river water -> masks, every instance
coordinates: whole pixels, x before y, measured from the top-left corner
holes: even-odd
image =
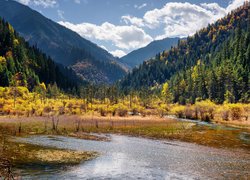
[[[111,142],[94,141],[58,136],[34,136],[26,138],[21,138],[26,142],[42,145],[68,149],[90,151],[96,151],[101,153],[99,157],[93,160],[88,161],[76,166],[66,167],[51,167],[47,166],[35,167],[24,167],[19,171],[24,179],[120,179],[195,179],[246,179],[250,178],[250,154],[242,150],[225,150],[207,147],[193,144],[174,141],[169,141],[153,140],[142,138],[117,135],[107,135],[111,137]]]

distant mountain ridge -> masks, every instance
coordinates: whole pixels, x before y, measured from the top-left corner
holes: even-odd
[[[110,83],[122,77],[126,73],[124,68],[119,63],[116,58],[105,50],[99,47],[95,44],[81,37],[81,36],[74,32],[45,17],[39,13],[26,6],[19,3],[15,1],[9,0],[0,1],[0,17],[2,17],[9,22],[10,22],[17,32],[27,40],[31,45],[35,45],[44,52],[57,62],[66,66],[72,66],[76,64],[81,61],[88,61],[88,63],[92,63],[92,67],[96,67],[100,73],[105,76],[106,83]],[[91,75],[92,79],[87,80],[93,81],[99,78],[94,75]],[[113,74],[109,74],[110,68],[119,73]],[[99,61],[101,63],[103,62],[102,66],[97,67],[95,63]],[[109,65],[107,68],[104,66],[108,64]]]
[[[164,51],[162,50],[167,50],[171,48],[173,46],[177,45],[179,38],[164,38],[166,39],[158,40],[154,41],[150,43],[146,46],[139,49],[135,50],[121,58],[120,57],[120,61],[124,64],[128,65],[129,68],[133,68],[141,64],[146,60],[148,60],[153,57],[158,53]]]

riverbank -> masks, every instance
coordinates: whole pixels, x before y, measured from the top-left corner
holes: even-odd
[[[249,139],[250,130],[247,128],[236,128],[225,125],[210,124],[202,125],[197,124],[196,121],[188,122],[184,122],[168,118],[160,118],[156,116],[140,117],[142,116],[116,117],[88,116],[70,115],[62,115],[64,116],[50,117],[0,117],[0,128],[5,129],[8,134],[12,136],[43,135],[60,135],[90,140],[109,141],[107,137],[93,135],[92,133],[120,134],[132,136],[136,136],[154,139],[168,139],[194,143],[202,145],[220,148],[237,148],[250,149],[250,142],[242,140],[238,137],[244,136],[244,139]]]
[[[35,145],[24,142],[18,141],[12,136],[7,136],[2,133],[7,131],[2,130],[0,136],[0,178],[7,179],[14,179],[19,178],[19,173],[14,171],[14,169],[21,168],[28,166],[32,167],[53,166],[62,167],[66,166],[79,164],[85,161],[90,160],[98,156],[97,152],[80,151],[68,150],[50,147]]]
[[[2,174],[8,172],[8,168],[15,167],[22,167],[28,164],[33,164],[40,165],[45,164],[60,165],[62,166],[76,164],[96,157],[98,153],[92,152],[80,152],[40,146],[20,142],[10,141],[14,137],[25,137],[39,135],[45,135],[52,138],[56,135],[61,135],[65,137],[72,137],[85,140],[109,142],[111,140],[107,134],[119,134],[129,136],[141,137],[149,139],[182,141],[205,146],[232,150],[240,150],[247,154],[250,149],[250,130],[247,128],[236,128],[229,126],[193,121],[189,122],[168,118],[160,118],[157,116],[150,116],[144,117],[138,116],[116,117],[90,116],[68,115],[60,116],[34,117],[18,117],[10,116],[0,117],[1,144],[2,144],[0,156],[2,162],[6,161],[7,165],[3,164],[7,168]]]
[[[44,145],[43,146],[52,145],[59,148],[79,150],[96,151],[100,152],[100,156],[92,160],[82,164],[64,169],[52,167],[51,166],[44,168],[29,168],[23,167],[22,174],[23,179],[111,179],[186,179],[249,179],[250,156],[248,151],[238,150],[237,149],[231,150],[221,149],[215,148],[177,141],[163,140],[154,140],[146,138],[128,136],[113,134],[109,134],[111,141],[107,142],[87,140],[61,136],[57,136],[37,135],[19,139],[32,144]]]

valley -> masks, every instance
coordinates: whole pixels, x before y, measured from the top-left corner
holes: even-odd
[[[111,4],[102,1],[93,8],[108,7],[102,11],[88,12],[94,1],[33,1],[5,0],[0,2],[0,179],[153,179],[249,179],[250,163],[250,14],[248,1],[235,0],[231,2],[210,3],[192,4],[188,2],[165,2],[164,6],[148,2],[141,5],[135,4],[133,8],[120,2],[113,3],[114,9],[112,13],[123,13],[117,25],[117,15],[99,14],[105,12]],[[95,14],[94,21],[105,18],[111,22],[96,23],[88,22],[78,23],[82,17],[91,20],[90,16],[79,17],[70,22],[70,16],[76,16],[70,8],[74,7],[77,12],[76,5],[86,10],[81,13]],[[135,12],[145,11],[144,16],[133,16],[124,14],[123,10]],[[192,19],[207,21],[201,26],[192,28]],[[65,8],[65,14],[60,8]],[[57,17],[52,16],[56,11]],[[212,22],[208,18],[214,17]],[[158,34],[164,31],[164,35]]]

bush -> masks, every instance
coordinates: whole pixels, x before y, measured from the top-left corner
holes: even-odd
[[[216,105],[212,102],[210,100],[206,100],[206,101],[197,102],[197,104],[195,104],[196,108],[196,114],[198,113],[200,115],[199,118],[204,121],[209,122],[213,119],[214,119],[214,111],[216,107]]]
[[[230,107],[230,111],[231,119],[234,120],[240,120],[242,116],[243,112],[243,109],[241,105],[237,104],[231,104]]]
[[[45,106],[43,110],[43,112],[48,113],[50,113],[52,110],[53,109],[49,106]]]
[[[224,110],[221,112],[221,116],[222,120],[228,121],[229,119],[229,110]]]
[[[0,87],[0,98],[2,98],[6,97],[7,89],[8,88]]]
[[[128,111],[127,109],[120,109],[120,107],[117,111],[118,116],[123,117],[125,117],[127,115]]]
[[[185,107],[183,106],[177,106],[173,107],[171,111],[173,111],[171,112],[179,118],[185,118],[185,114],[184,110],[185,112]]]
[[[98,112],[99,112],[101,116],[106,116],[107,115],[107,111],[102,107],[101,106],[98,110]]]
[[[195,119],[195,115],[194,111],[191,106],[187,106],[184,111],[185,117],[185,118],[190,119]]]
[[[118,115],[118,116],[123,117],[127,115],[128,113],[128,111],[127,107],[122,104],[117,104],[118,107],[116,111]]]

